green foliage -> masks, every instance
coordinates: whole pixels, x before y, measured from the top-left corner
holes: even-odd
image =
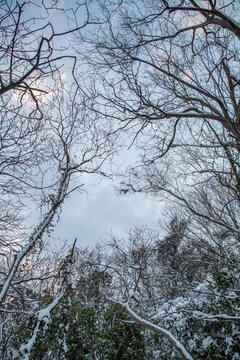
[[[240,276],[239,271],[237,267],[232,268],[215,269],[212,281],[208,284],[212,294],[210,301],[210,305],[212,313],[215,314],[222,313],[234,316],[236,313],[236,309],[239,309],[240,305],[240,299],[238,295],[240,284]]]
[[[44,324],[41,324],[36,340],[29,357],[30,360],[55,359],[66,359],[70,360],[81,359],[86,359],[88,355],[95,351],[95,346],[98,335],[95,312],[91,307],[84,307],[76,304],[72,304],[70,297],[61,302],[54,310],[51,317],[51,321],[48,325]],[[31,319],[22,324],[18,330],[15,337],[14,346],[17,349],[19,345],[27,342],[36,324],[32,319]]]
[[[145,359],[146,353],[146,347],[144,333],[142,329],[134,325],[129,325],[122,322],[129,319],[123,311],[119,309],[115,306],[111,306],[107,308],[104,314],[104,321],[103,321],[101,334],[102,340],[99,346],[100,350],[98,354],[100,359],[131,359],[136,360]]]
[[[126,320],[126,316],[123,312],[112,306],[102,309],[100,316],[93,307],[84,306],[68,297],[61,302],[54,310],[49,325],[41,324],[36,340],[29,357],[30,360],[53,360],[57,359],[61,360],[76,360],[91,359],[95,352],[99,359],[131,359],[136,360],[145,359],[145,349],[144,334],[140,328],[122,323],[121,318]],[[19,327],[16,333],[13,345],[15,349],[19,349],[20,345],[26,343],[31,336],[36,325],[36,320],[32,317]]]
[[[94,359],[95,353],[99,360],[114,360],[129,359],[133,360],[154,359],[179,359],[179,355],[170,344],[168,340],[164,338],[135,325],[130,325],[124,322],[130,320],[127,314],[118,307],[105,302],[97,290],[91,306],[84,303],[80,299],[79,289],[75,288],[71,290],[52,312],[49,324],[41,323],[35,343],[29,356],[29,360],[75,360]],[[171,331],[182,344],[184,344],[194,359],[203,360],[220,359],[240,359],[239,353],[240,331],[239,322],[206,317],[218,315],[238,316],[240,305],[239,295],[240,275],[237,268],[217,268],[209,279],[192,291],[186,292],[184,296],[165,302],[158,310],[159,322],[155,316],[156,323]],[[37,322],[35,318],[31,317],[21,324],[16,331],[13,343],[13,349],[19,349],[21,344],[26,344],[31,337]],[[94,283],[94,288],[99,290],[99,285]]]
[[[211,279],[197,286],[194,291],[190,291],[183,297],[178,297],[164,304],[158,310],[159,321],[158,324],[172,332],[176,337],[187,349],[191,354],[193,358],[198,360],[225,359],[240,359],[240,331],[239,320],[226,319],[227,316],[240,317],[239,311],[240,305],[239,291],[240,279],[240,275],[237,267],[228,268],[217,268],[213,273]],[[166,359],[178,359],[178,355],[173,352],[169,343],[164,340],[156,339],[155,348],[157,348],[163,353],[168,354]],[[167,316],[167,320],[162,320]]]
[[[218,287],[219,291],[221,289],[225,289],[229,284],[230,281],[231,283],[229,276],[228,278],[228,273],[225,271],[221,271],[217,268],[216,268],[213,274],[213,283],[217,289]]]

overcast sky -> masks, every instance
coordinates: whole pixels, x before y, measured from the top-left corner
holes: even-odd
[[[114,188],[114,184],[109,181],[104,180],[96,185],[94,174],[87,179],[85,188],[88,193],[72,193],[63,205],[63,209],[60,218],[60,220],[55,229],[51,234],[51,243],[57,243],[59,238],[62,240],[66,240],[71,243],[77,237],[79,246],[93,246],[97,243],[107,239],[107,233],[112,233],[120,237],[124,236],[125,231],[139,225],[147,225],[155,230],[158,226],[158,222],[161,215],[162,204],[152,200],[141,194],[122,196],[118,195]],[[64,13],[60,11],[56,11],[50,14],[49,20],[53,21],[56,31],[63,31],[66,20]],[[119,163],[124,163],[129,164],[129,160],[134,161],[133,151],[126,151],[125,149],[119,159]],[[39,222],[39,217],[33,209],[30,224]],[[71,76],[67,73],[66,66],[62,69],[64,76],[64,80],[68,80]],[[29,10],[30,16],[35,16],[30,13],[38,8],[29,5],[29,9],[27,7],[27,14]],[[59,4],[64,7],[69,5],[69,2],[62,0]],[[69,41],[70,37],[66,36],[64,40]],[[60,47],[67,44],[62,43]],[[95,186],[89,185],[95,183]]]
[[[85,187],[86,193],[73,192],[63,205],[63,209],[60,220],[51,236],[52,240],[56,243],[57,239],[66,240],[71,243],[77,237],[79,246],[94,246],[95,244],[107,239],[109,232],[121,237],[125,235],[125,231],[139,225],[147,225],[154,229],[158,229],[158,222],[161,216],[161,212],[163,204],[153,200],[142,194],[118,195],[114,187],[115,184],[108,180],[104,180],[100,183],[94,185],[94,175],[89,176],[88,183]]]

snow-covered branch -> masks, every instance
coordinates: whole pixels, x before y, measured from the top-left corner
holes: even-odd
[[[107,299],[111,302],[117,305],[118,305],[127,312],[134,321],[135,324],[138,324],[167,338],[178,352],[181,354],[183,359],[189,360],[193,360],[192,356],[189,353],[185,348],[175,337],[171,332],[148,321],[144,319],[139,316],[132,310],[127,302],[123,302],[112,299]]]
[[[48,306],[44,308],[37,312],[36,317],[37,322],[35,327],[33,331],[32,337],[29,339],[27,343],[20,346],[19,353],[23,360],[29,360],[29,354],[36,340],[38,333],[40,329],[40,325],[45,323],[46,328],[51,319],[51,313],[59,303],[66,293],[71,283],[71,274],[72,266],[74,262],[74,251],[76,243],[76,238],[70,251],[65,260],[63,272],[63,281],[61,289]]]
[[[70,175],[66,169],[65,172],[61,175],[61,179],[55,201],[52,204],[51,208],[45,215],[39,226],[34,230],[27,243],[20,252],[19,251],[14,260],[6,279],[3,284],[0,294],[0,305],[3,302],[7,294],[9,288],[12,282],[20,264],[25,257],[29,252],[41,239],[43,234],[47,229],[51,223],[53,219],[57,214],[57,211],[67,195],[67,191],[70,178]]]
[[[219,314],[213,315],[201,312],[202,311],[193,311],[192,314],[192,316],[198,319],[204,320],[215,321],[221,320],[232,321],[240,321],[240,316],[233,316],[225,314]]]

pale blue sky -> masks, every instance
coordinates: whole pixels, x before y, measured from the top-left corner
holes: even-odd
[[[119,196],[114,188],[114,184],[109,181],[105,180],[95,186],[89,185],[97,182],[95,175],[84,178],[86,193],[76,193],[71,194],[64,204],[59,222],[50,236],[50,243],[54,244],[58,242],[58,238],[72,242],[77,237],[79,246],[91,246],[107,238],[107,233],[111,232],[119,237],[124,236],[125,231],[139,225],[147,225],[155,230],[158,226],[158,222],[161,215],[162,204],[152,200],[142,194],[138,194],[125,196]],[[65,31],[68,25],[64,13],[59,10],[55,10],[49,13],[49,21],[53,22],[55,26],[55,30],[60,32]],[[126,167],[131,161],[135,162],[136,158],[132,151],[125,150],[116,161]],[[70,35],[64,38],[64,42],[62,38],[57,38],[56,44],[59,48],[71,46],[68,42],[71,37]],[[73,2],[61,0],[59,4],[69,10],[67,15],[74,20],[71,9]],[[61,69],[67,82],[71,81],[71,73],[67,70],[72,64],[67,64]],[[28,223],[37,225],[39,217],[34,210]],[[27,7],[27,13],[33,11],[32,16],[36,16],[36,11],[39,10],[37,1],[34,6]],[[78,10],[79,21],[84,16],[80,14],[84,8]],[[42,15],[47,17],[47,12],[43,12]],[[72,26],[77,26],[73,20]],[[82,183],[80,178],[79,183]]]
[[[120,237],[124,236],[125,231],[133,227],[140,225],[147,225],[154,229],[158,229],[158,222],[161,215],[161,211],[163,204],[152,200],[141,194],[130,195],[126,196],[119,196],[113,188],[113,184],[104,181],[97,185],[88,187],[88,194],[84,194],[74,193],[66,202],[63,207],[60,221],[52,235],[55,239],[59,236],[63,240],[67,240],[71,242],[77,237],[79,246],[91,246],[107,238],[107,233],[112,233]]]

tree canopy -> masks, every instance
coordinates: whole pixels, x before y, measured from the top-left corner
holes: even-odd
[[[220,0],[146,0],[67,1],[56,0],[28,1],[2,0],[0,20],[0,205],[0,357],[4,359],[240,359],[239,329],[240,186],[239,164],[240,148],[240,47],[239,2]],[[47,245],[66,199],[74,192],[84,190],[83,174],[96,174],[101,178],[114,178],[119,195],[130,196],[139,193],[164,203],[164,209],[158,230],[143,225],[129,230],[123,240],[113,234],[103,243],[91,250],[77,247],[76,242],[54,253]],[[138,157],[126,168],[115,173],[109,165],[122,147],[133,148]],[[27,227],[26,216],[28,208],[39,209],[39,223],[34,227]]]

